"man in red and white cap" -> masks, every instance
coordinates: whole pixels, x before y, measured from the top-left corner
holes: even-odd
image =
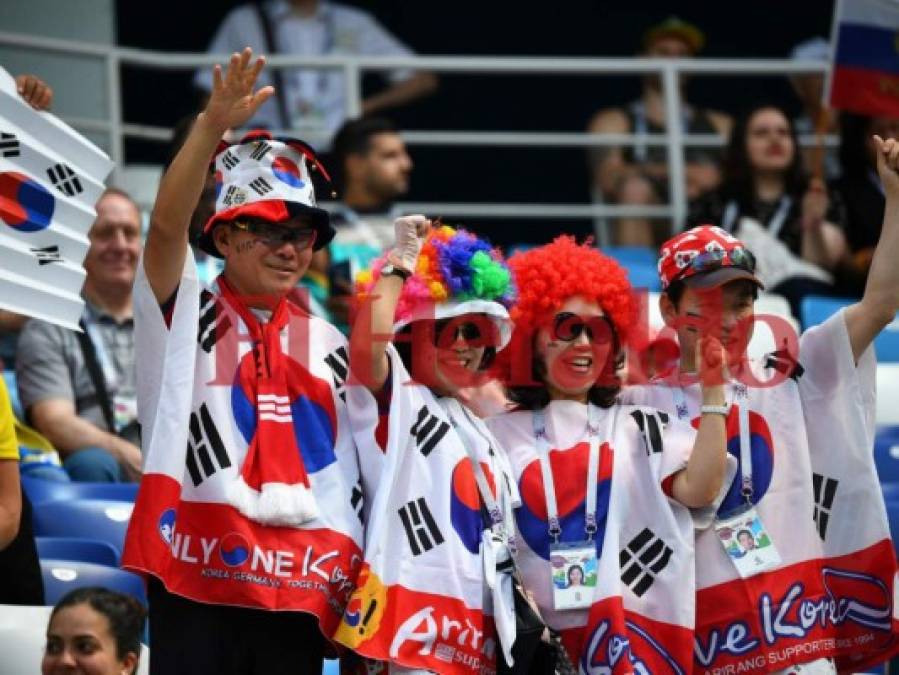
[[[134,288],[139,416],[144,457],[144,477],[132,517],[122,565],[149,576],[151,673],[276,673],[320,672],[327,642],[340,620],[361,560],[362,531],[359,468],[344,401],[347,370],[346,339],[331,325],[307,314],[292,293],[316,251],[334,237],[327,213],[317,207],[310,173],[324,171],[312,150],[301,141],[274,139],[265,132],[250,133],[235,145],[219,145],[225,129],[241,127],[273,92],[271,87],[253,91],[264,61],[247,50],[233,56],[225,74],[216,66],[213,93],[161,182]],[[188,240],[189,222],[214,156],[217,207],[197,242],[206,253],[224,258],[224,271],[207,289],[201,288]]]
[[[871,342],[899,311],[899,142],[878,138],[878,168],[888,201],[882,232],[863,299],[803,334],[798,342],[785,323],[768,322],[781,348],[757,362],[744,357],[754,321],[753,304],[761,284],[755,276],[755,259],[742,243],[718,227],[702,226],[678,235],[662,245],[659,271],[663,288],[660,305],[665,323],[676,330],[681,349],[680,366],[646,385],[629,388],[623,397],[630,402],[652,405],[690,421],[697,419],[700,391],[694,374],[693,345],[702,334],[716,334],[730,350],[731,381],[728,385],[728,449],[740,463],[736,476],[717,511],[715,526],[696,534],[697,569],[696,666],[703,672],[722,672],[749,664],[753,672],[858,672],[899,652],[899,622],[895,621],[893,602],[897,565],[873,458],[876,360]],[[758,545],[751,555],[739,556],[734,535],[749,529]]]

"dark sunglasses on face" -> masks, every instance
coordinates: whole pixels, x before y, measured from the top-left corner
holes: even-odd
[[[701,253],[690,260],[686,267],[678,272],[675,279],[683,278],[691,270],[700,273],[716,270],[724,266],[725,256],[729,260],[730,266],[754,273],[756,266],[756,259],[750,251],[742,248],[738,248],[730,251],[718,249]]]
[[[446,347],[456,342],[460,335],[467,342],[471,342],[481,338],[481,328],[477,323],[470,321],[460,322],[456,319],[450,318],[445,319],[439,319],[434,322],[434,339],[435,345]],[[452,336],[445,330],[452,324],[453,329]]]
[[[271,247],[277,247],[286,243],[291,244],[301,250],[311,247],[316,239],[316,230],[301,226],[287,226],[266,221],[241,220],[230,223],[234,228],[247,232]]]
[[[564,342],[572,342],[578,339],[582,334],[586,334],[587,338],[595,344],[606,344],[617,341],[613,325],[607,316],[597,316],[586,319],[572,312],[561,312],[554,317],[552,334],[555,339]]]

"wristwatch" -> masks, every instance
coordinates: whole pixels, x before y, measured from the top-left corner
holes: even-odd
[[[702,405],[700,409],[701,414],[716,414],[721,415],[727,417],[729,413],[729,405]]]
[[[402,267],[394,265],[394,264],[388,261],[383,266],[381,269],[381,276],[398,276],[404,281],[408,279],[412,274],[410,271]]]

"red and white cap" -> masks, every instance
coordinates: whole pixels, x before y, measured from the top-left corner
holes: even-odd
[[[755,258],[741,241],[720,227],[709,225],[704,225],[690,229],[671,238],[661,246],[658,267],[662,288],[666,289],[672,282],[681,280],[693,288],[708,288],[715,287],[736,279],[749,279],[764,289],[763,283],[755,276]]]
[[[251,131],[235,144],[220,143],[214,159],[214,171],[216,195],[215,213],[206,224],[198,240],[199,248],[212,256],[221,257],[213,241],[212,232],[217,224],[241,218],[256,218],[275,223],[289,220],[299,215],[306,215],[317,232],[314,247],[317,250],[328,244],[335,234],[328,212],[317,206],[311,172],[317,170],[330,182],[329,177],[313,149],[304,142],[294,139],[274,139],[268,131]]]

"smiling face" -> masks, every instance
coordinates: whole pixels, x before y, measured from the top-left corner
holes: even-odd
[[[455,395],[460,388],[471,386],[477,383],[479,371],[486,351],[484,330],[489,327],[489,321],[482,315],[470,314],[456,317],[449,321],[435,322],[435,337],[436,345],[426,345],[434,359],[435,389],[445,395]]]
[[[710,335],[718,338],[727,351],[728,363],[736,363],[743,359],[752,336],[755,292],[753,282],[746,280],[734,280],[717,287],[708,289],[697,289],[686,287],[676,306],[665,293],[660,298],[660,308],[665,323],[677,331],[681,357],[681,369],[694,372],[696,343],[701,336]]]
[[[213,235],[216,246],[225,260],[225,276],[238,293],[246,298],[279,298],[295,287],[307,270],[313,255],[312,246],[308,243],[277,242],[238,228],[226,223],[216,227]],[[281,228],[309,228],[308,221],[298,218],[276,226]],[[270,307],[269,303],[250,300],[248,304],[255,307]]]
[[[140,228],[140,214],[135,204],[122,195],[110,193],[101,197],[96,206],[97,217],[89,232],[90,247],[84,262],[90,287],[105,289],[112,287],[129,288],[133,285],[137,262],[141,251]]]
[[[744,550],[751,550],[756,548],[754,539],[751,533],[747,531],[741,531],[738,535],[738,540]]]
[[[47,642],[41,666],[41,675],[118,675],[134,673],[137,662],[137,655],[130,652],[120,659],[117,654],[115,641],[108,619],[85,602],[60,609],[52,617],[47,630]]]
[[[536,336],[536,354],[542,366],[543,377],[551,400],[572,400],[587,402],[589,389],[594,386],[602,375],[607,374],[610,359],[614,361],[616,354],[613,330],[603,311],[595,301],[577,295],[566,300],[547,324],[540,328]]]
[[[577,586],[582,585],[584,576],[583,572],[579,566],[574,566],[569,569],[568,574],[569,586]]]
[[[796,151],[793,142],[789,120],[779,110],[772,108],[762,108],[753,114],[747,125],[746,136],[746,149],[749,162],[753,170],[763,172],[784,172],[791,165]]]

